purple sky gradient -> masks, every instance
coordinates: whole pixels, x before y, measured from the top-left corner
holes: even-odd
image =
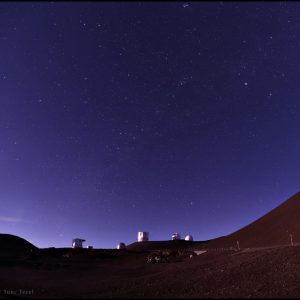
[[[2,2],[0,9],[0,232],[18,235],[41,247],[70,247],[72,238],[86,238],[86,245],[102,248],[114,248],[120,242],[131,243],[137,240],[137,231],[149,231],[151,240],[170,239],[173,232],[178,232],[183,236],[189,233],[197,240],[204,240],[228,234],[248,224],[275,207],[299,190],[300,166],[300,7],[298,3],[268,2],[231,3],[223,2],[142,2],[123,3],[87,2]]]

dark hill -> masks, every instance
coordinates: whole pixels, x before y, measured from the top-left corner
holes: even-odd
[[[138,251],[151,251],[165,249],[191,249],[202,245],[206,242],[196,241],[175,240],[168,240],[164,241],[157,241],[137,242],[133,243],[127,246],[128,251],[129,250]]]
[[[22,256],[27,254],[31,252],[32,251],[39,249],[24,239],[13,235],[7,234],[0,234],[0,257],[9,257]]]

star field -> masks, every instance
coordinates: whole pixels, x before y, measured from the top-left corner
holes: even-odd
[[[300,58],[300,9],[298,3],[278,2],[263,3],[199,2],[168,2],[164,3],[136,2],[92,2],[50,2],[46,3],[28,2],[0,3],[0,182],[1,232],[20,235],[40,247],[70,247],[72,238],[80,237],[96,247],[113,248],[120,242],[130,243],[136,241],[138,231],[149,231],[151,240],[170,239],[173,232],[193,235],[195,240],[204,240],[231,233],[261,216],[299,190],[300,163],[299,159],[300,141],[299,62]]]

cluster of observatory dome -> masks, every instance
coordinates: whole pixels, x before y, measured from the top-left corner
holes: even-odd
[[[138,242],[145,242],[149,241],[149,232],[141,231],[142,232],[138,232]],[[177,232],[176,232],[172,234],[171,239],[174,240],[181,240],[181,237],[179,233]],[[117,245],[117,249],[125,249],[126,247],[125,243],[122,242]],[[185,236],[184,240],[187,241],[193,241],[193,239],[192,235],[189,234]]]
[[[138,242],[145,242],[149,241],[149,232],[141,231],[142,232],[138,232]],[[82,243],[86,241],[83,239],[75,238],[77,239],[73,239],[72,243],[72,247],[75,248],[82,248]],[[176,232],[172,234],[172,240],[181,240],[181,237],[179,233],[177,232]],[[122,242],[117,245],[117,249],[125,249],[126,247],[125,243]],[[189,234],[185,236],[184,240],[187,241],[193,241],[193,239],[192,235]],[[91,249],[94,247],[92,246],[87,246],[87,248]]]
[[[138,232],[138,242],[150,241],[149,240],[149,232]],[[177,232],[176,232],[172,234],[172,240],[181,240],[181,237],[179,233]],[[184,240],[189,241],[193,241],[193,239],[192,235],[189,234],[185,236]]]
[[[181,238],[180,234],[176,232],[176,234],[175,232],[172,236],[172,240],[181,240]],[[193,241],[193,239],[192,235],[189,234],[185,236],[184,240],[189,241]]]

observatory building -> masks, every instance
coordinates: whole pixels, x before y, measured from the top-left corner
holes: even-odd
[[[172,240],[180,240],[181,239],[180,234],[176,232],[177,233],[172,234]]]
[[[188,234],[187,236],[186,234],[185,241],[193,241],[193,239],[192,235]]]
[[[117,249],[121,250],[119,249],[125,249],[126,247],[125,243],[122,242],[117,245]]]
[[[72,248],[81,248],[84,246],[81,244],[87,240],[77,238],[75,239],[73,239],[72,242]]]
[[[142,242],[150,240],[149,239],[149,232],[138,232],[138,242]]]

